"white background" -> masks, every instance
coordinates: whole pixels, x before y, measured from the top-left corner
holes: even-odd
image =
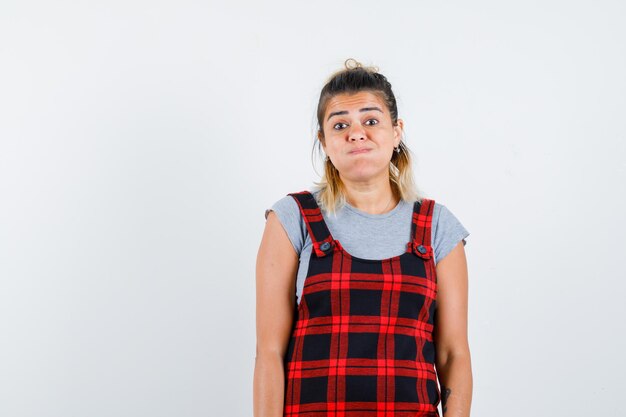
[[[263,211],[288,193],[309,188],[318,177],[311,162],[315,105],[324,80],[350,57],[378,66],[394,85],[408,145],[415,155],[416,181],[429,197],[447,206],[471,233],[466,248],[470,278],[469,327],[474,379],[473,416],[624,416],[625,340],[624,336],[626,171],[626,4],[622,1],[563,1],[385,2],[376,1],[256,2],[158,1],[55,2],[3,0],[0,9],[0,416],[16,416],[251,416],[255,346],[255,259],[264,225]]]

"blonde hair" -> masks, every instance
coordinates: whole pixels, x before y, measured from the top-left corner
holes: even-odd
[[[351,58],[344,62],[345,69],[340,70],[331,75],[321,91],[317,109],[317,133],[313,149],[313,154],[317,148],[319,154],[324,155],[321,145],[320,138],[324,139],[323,124],[323,119],[329,100],[339,94],[347,93],[352,94],[363,91],[367,91],[376,95],[383,101],[390,112],[393,125],[398,126],[398,113],[396,100],[389,82],[384,75],[380,74],[376,67],[365,67],[359,62]],[[423,198],[420,191],[414,181],[412,165],[412,155],[403,138],[399,144],[400,152],[394,152],[389,164],[389,171],[390,185],[394,194],[402,200],[409,202],[419,201]],[[315,182],[314,192],[319,192],[318,203],[322,209],[331,214],[335,214],[346,202],[345,195],[345,187],[339,176],[339,172],[328,158],[324,159],[324,172],[319,182]]]

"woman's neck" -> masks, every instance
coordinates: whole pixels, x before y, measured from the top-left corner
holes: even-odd
[[[346,202],[351,206],[359,210],[369,214],[384,214],[394,209],[397,205],[399,201],[392,188],[390,186],[379,190],[373,189],[353,190],[355,189],[345,191]]]

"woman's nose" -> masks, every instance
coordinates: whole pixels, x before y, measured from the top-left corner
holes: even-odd
[[[349,134],[349,140],[353,141],[366,139],[365,138],[365,134],[364,130],[360,124],[353,124],[350,129]]]

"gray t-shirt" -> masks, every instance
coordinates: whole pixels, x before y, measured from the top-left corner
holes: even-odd
[[[385,214],[368,214],[346,203],[334,216],[322,211],[322,215],[333,238],[337,239],[348,253],[358,258],[378,260],[394,257],[405,253],[410,238],[413,208],[413,203],[401,200],[395,208]],[[296,282],[296,296],[299,305],[312,249],[312,242],[297,203],[292,196],[287,195],[274,203],[271,208],[265,211],[266,218],[269,211],[274,211],[299,256],[299,266]],[[443,205],[435,202],[432,223],[431,237],[435,264],[442,259],[462,240],[464,245],[469,233],[454,215]],[[311,191],[316,200],[319,191]]]

